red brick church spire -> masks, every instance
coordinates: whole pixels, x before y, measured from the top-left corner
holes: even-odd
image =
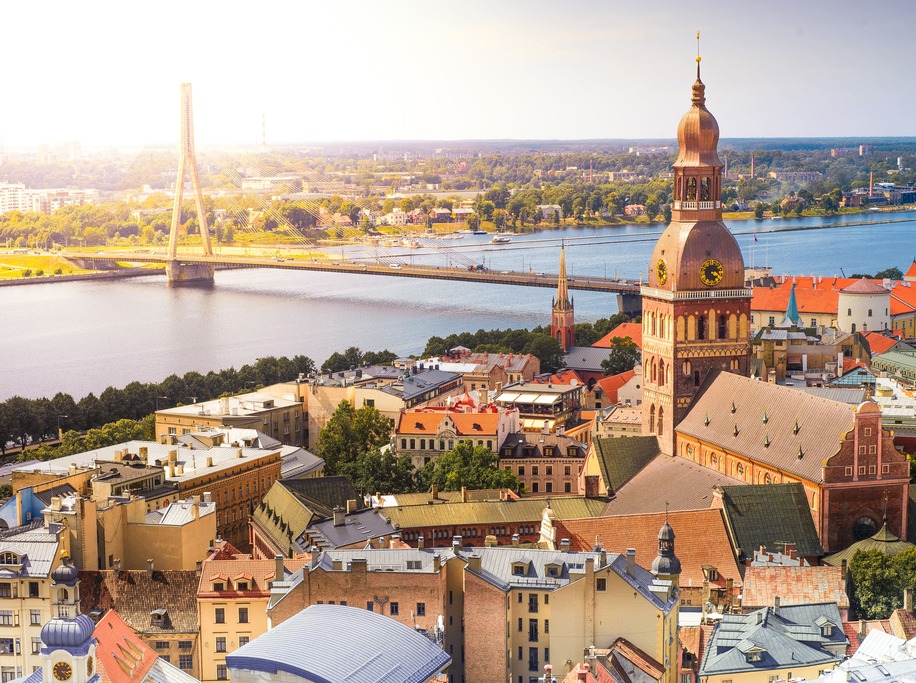
[[[565,248],[561,246],[560,262],[559,269],[557,295],[552,302],[551,327],[551,336],[557,340],[564,351],[568,351],[575,343],[574,305],[568,294],[568,285],[565,262]]]

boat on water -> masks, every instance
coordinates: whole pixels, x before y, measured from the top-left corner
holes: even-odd
[[[492,244],[501,244],[510,243],[511,239],[505,236],[496,236],[489,242]]]
[[[488,233],[484,230],[476,230],[471,232],[474,235],[485,235]]]

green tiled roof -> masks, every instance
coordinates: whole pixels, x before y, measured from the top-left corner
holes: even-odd
[[[857,550],[867,551],[876,549],[891,557],[914,546],[912,543],[900,539],[889,531],[885,522],[881,530],[871,537],[857,542],[843,550],[823,558],[823,563],[832,566],[841,566],[844,559],[848,564]]]
[[[819,540],[803,485],[799,483],[775,484],[728,486],[722,487],[725,517],[737,552],[743,551],[743,557],[752,557],[755,550],[762,546],[771,551],[780,551],[779,542],[796,543],[798,555],[804,557],[821,556],[824,552]]]
[[[611,496],[656,457],[659,452],[657,438],[653,435],[612,438],[600,438],[595,441],[595,447],[601,473]]]

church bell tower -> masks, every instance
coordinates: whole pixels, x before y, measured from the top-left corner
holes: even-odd
[[[568,352],[571,347],[575,346],[574,304],[568,295],[568,284],[565,263],[565,248],[561,246],[557,293],[556,298],[552,301],[551,322],[551,336],[557,340],[564,352]]]
[[[648,282],[641,288],[643,315],[643,434],[656,434],[661,452],[675,456],[674,428],[686,414],[700,386],[714,369],[748,375],[750,358],[749,329],[751,290],[745,287],[744,264],[739,245],[722,221],[721,185],[723,165],[716,152],[719,135],[718,123],[706,107],[705,86],[700,77],[700,59],[697,55],[697,78],[693,85],[691,106],[678,125],[679,154],[675,163],[672,220],[656,244],[648,270]]]

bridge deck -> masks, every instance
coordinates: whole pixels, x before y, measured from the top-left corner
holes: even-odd
[[[551,288],[557,286],[557,275],[549,273],[528,273],[516,271],[470,270],[466,268],[451,268],[402,264],[378,264],[340,260],[319,260],[313,261],[308,259],[213,255],[179,255],[179,264],[201,263],[240,268],[269,268],[432,279],[488,283],[493,284]],[[114,254],[66,254],[67,258],[88,268],[102,269],[116,263],[167,263],[170,259],[164,254],[130,253],[123,252]],[[568,279],[569,289],[624,294],[639,294],[640,282],[587,276]]]

